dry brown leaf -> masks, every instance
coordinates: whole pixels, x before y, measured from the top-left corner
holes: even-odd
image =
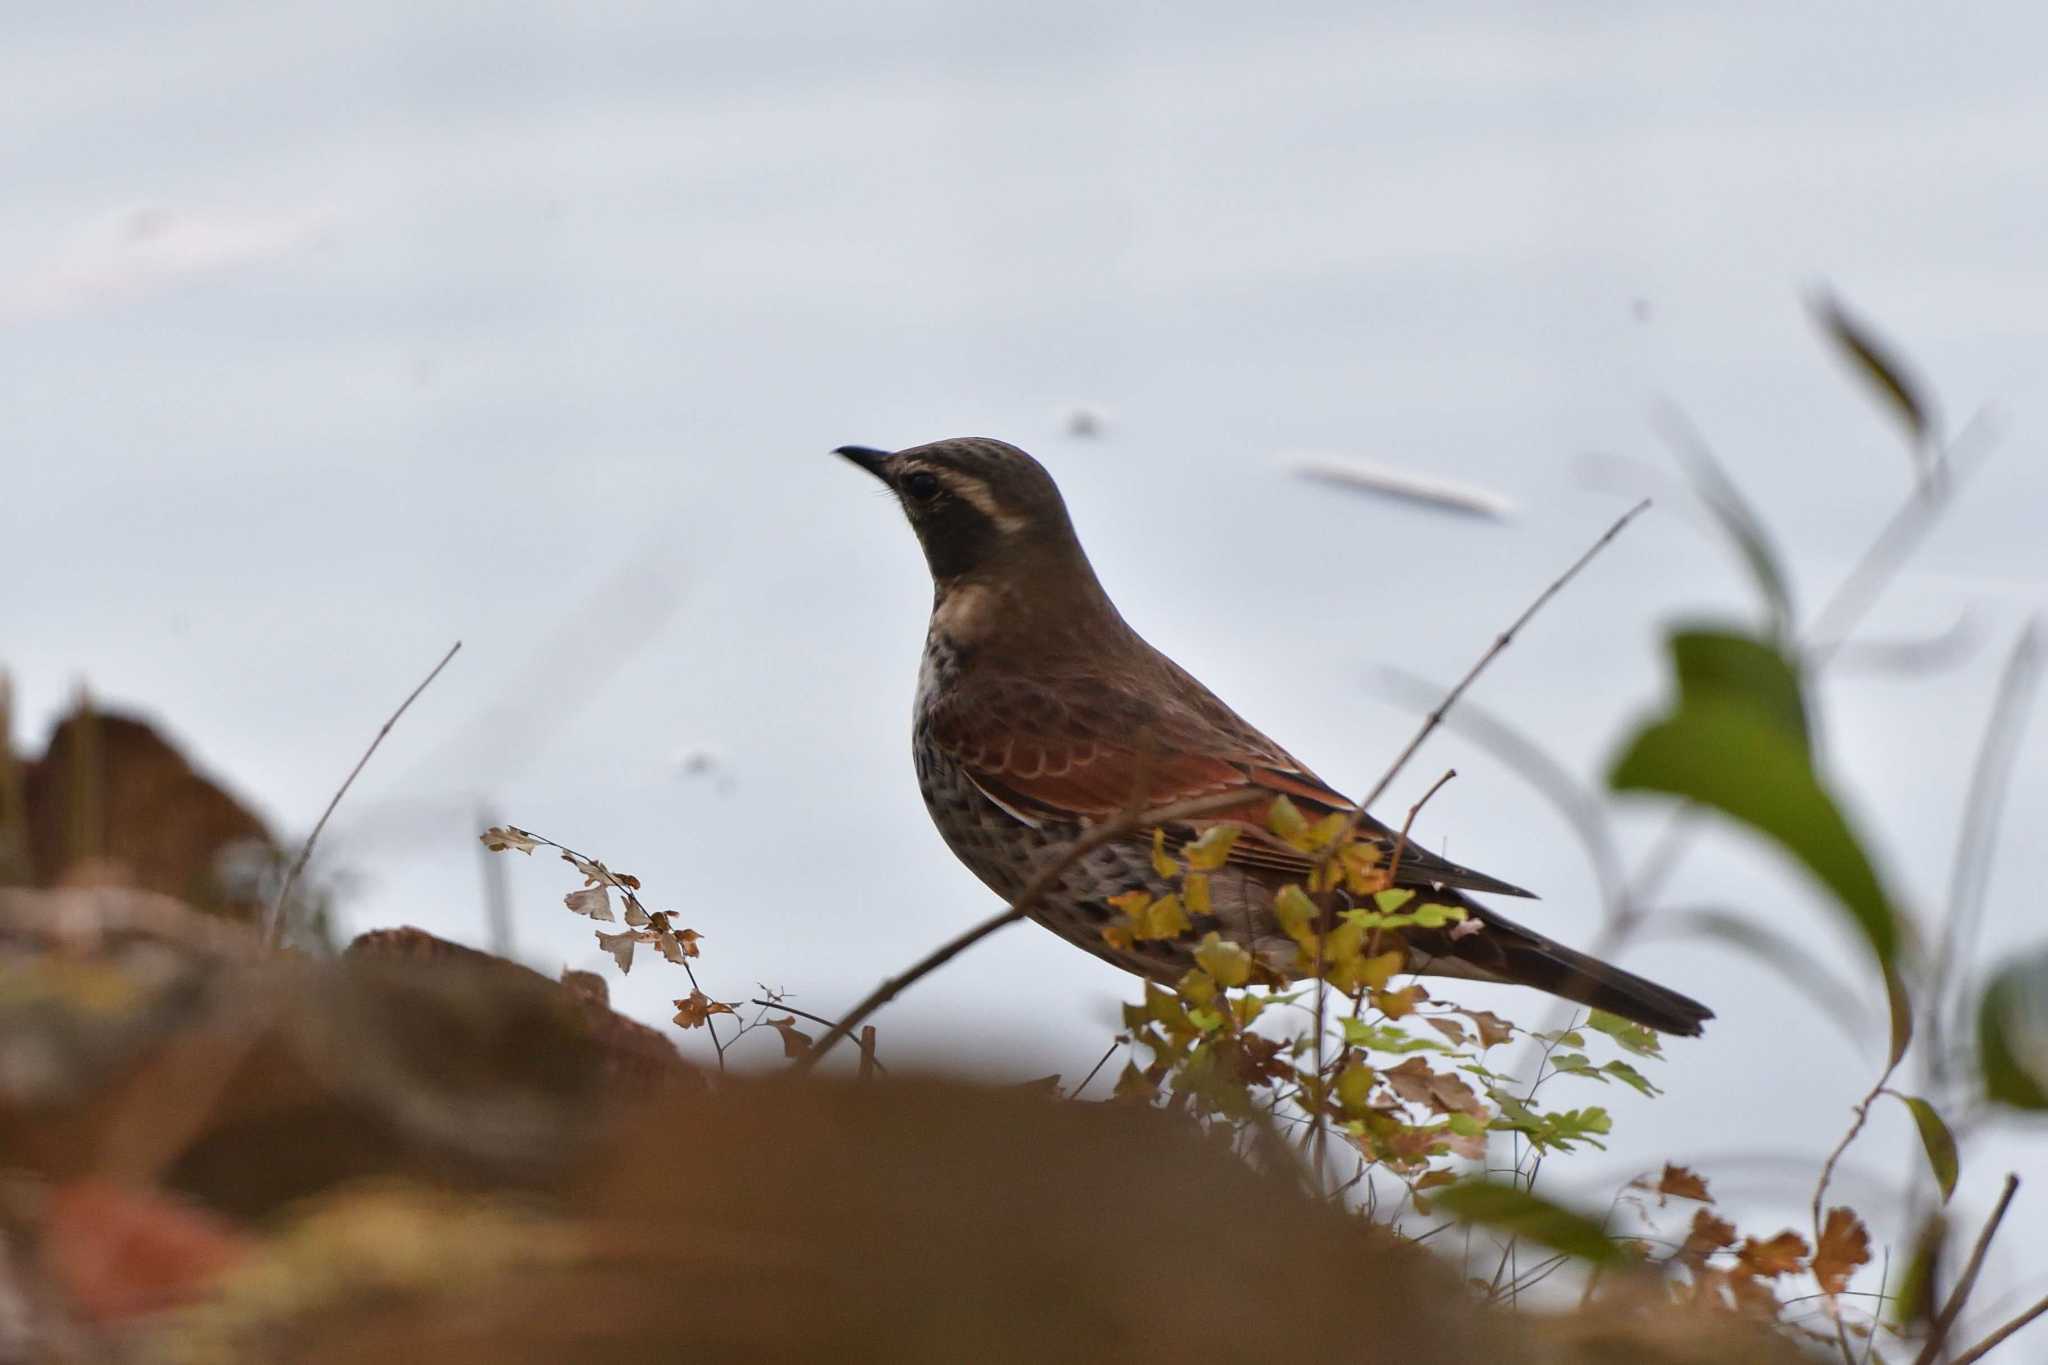
[[[1733,1223],[1716,1217],[1704,1207],[1695,1213],[1685,1241],[1676,1254],[1679,1260],[1696,1265],[1713,1253],[1726,1249],[1734,1243],[1737,1233]]]
[[[1758,1275],[1773,1277],[1796,1272],[1803,1268],[1809,1247],[1803,1238],[1791,1230],[1785,1230],[1766,1240],[1746,1238],[1737,1253],[1739,1262]]]
[[[1485,1010],[1461,1010],[1463,1014],[1479,1029],[1482,1049],[1509,1041],[1513,1033],[1512,1025],[1497,1015]]]
[[[1688,1168],[1667,1163],[1655,1187],[1660,1199],[1674,1197],[1696,1200],[1705,1203],[1713,1203],[1704,1179]]]
[[[629,973],[632,964],[634,947],[639,931],[626,930],[614,933],[596,932],[596,938],[601,948],[610,953],[622,974]]]
[[[1462,1045],[1466,1043],[1468,1036],[1465,1028],[1454,1019],[1443,1017],[1429,1017],[1423,1021],[1455,1044]]]
[[[1484,1106],[1466,1082],[1459,1077],[1433,1071],[1422,1057],[1416,1056],[1382,1072],[1383,1077],[1402,1099],[1424,1105],[1439,1114],[1464,1113],[1483,1118],[1486,1112]]]
[[[801,1060],[811,1052],[813,1038],[796,1027],[794,1015],[778,1019],[771,1018],[765,1021],[778,1032],[781,1038],[786,1060]]]
[[[479,837],[489,851],[516,850],[530,855],[539,844],[537,838],[513,826],[500,826],[488,829]]]
[[[573,892],[564,897],[565,904],[570,911],[603,922],[614,922],[615,917],[610,904],[607,890],[602,884]]]
[[[720,1014],[732,1015],[736,1013],[734,1005],[712,1000],[699,990],[693,990],[690,997],[673,1001],[678,1008],[673,1020],[680,1028],[689,1029],[705,1026],[712,1016]]]
[[[1842,1293],[1857,1268],[1869,1262],[1871,1257],[1869,1233],[1863,1222],[1848,1207],[1835,1207],[1828,1211],[1811,1266],[1823,1292],[1832,1295]]]

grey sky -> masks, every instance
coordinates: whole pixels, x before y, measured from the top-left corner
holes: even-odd
[[[1876,408],[1818,342],[1799,297],[1824,279],[1920,362],[1954,422],[1991,403],[2008,438],[1872,624],[1879,636],[1935,631],[1973,609],[1987,645],[1966,668],[1928,678],[1841,677],[1827,686],[1829,754],[1903,895],[1935,902],[1999,651],[2045,596],[2048,93],[2038,74],[2048,22],[2034,6],[1473,6],[1453,15],[1396,7],[862,5],[28,6],[0,51],[0,350],[10,375],[1,646],[38,737],[76,679],[160,714],[196,753],[291,828],[305,828],[387,710],[457,637],[467,646],[365,775],[329,851],[363,880],[349,917],[480,937],[472,805],[630,868],[704,934],[706,987],[737,996],[764,978],[827,1014],[991,906],[926,826],[909,769],[906,718],[928,587],[895,510],[826,450],[978,432],[1019,441],[1055,470],[1107,585],[1138,628],[1339,785],[1367,786],[1412,724],[1364,688],[1382,663],[1447,681],[1626,503],[1578,475],[1588,453],[1663,460],[1648,417],[1659,396],[1680,401],[1774,524],[1810,609],[1908,486],[1908,461]],[[1727,1171],[1764,1218],[1797,1210],[1811,1165],[1738,1178],[1726,1152],[1792,1154],[1832,1139],[1875,1066],[1747,961],[1717,949],[1662,943],[1627,960],[1721,1010],[1705,1042],[1675,1047],[1659,1102],[1588,1091],[1619,1117],[1612,1155],[1551,1168],[1589,1196],[1668,1156]],[[1660,684],[1653,627],[1669,616],[1751,611],[1738,568],[1684,508],[1667,499],[1537,623],[1474,694],[1592,781]],[[1085,1071],[1132,983],[1029,927],[982,947],[888,1011],[881,1036],[899,1054],[981,1049],[1004,1076]],[[1494,760],[1445,735],[1407,773],[1398,806],[1455,764],[1421,831],[1433,847],[1544,893],[1535,922],[1572,942],[1596,932],[1591,872],[1557,816]],[[1854,949],[1788,870],[1741,838],[1712,838],[1677,880],[1678,901],[1752,903],[1851,972]],[[1359,501],[1283,473],[1303,450],[1351,454],[1498,491],[1519,513],[1500,527]],[[1988,944],[2038,939],[2027,890],[2048,881],[2048,725],[2036,724],[2018,766]],[[514,867],[521,950],[541,967],[595,963],[587,926],[558,908],[569,879],[539,863]],[[1844,1195],[1872,1206],[1914,1153],[1903,1113],[1879,1112]],[[1965,1206],[2043,1153],[2038,1128],[1973,1149]],[[648,961],[617,996],[658,1021],[679,981]],[[1108,412],[1103,440],[1064,437],[1058,414],[1079,402]],[[730,786],[676,770],[695,749],[715,753]]]

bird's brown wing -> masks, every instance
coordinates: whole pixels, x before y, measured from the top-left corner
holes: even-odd
[[[1244,831],[1231,850],[1230,861],[1287,879],[1306,878],[1313,860],[1270,833],[1270,812],[1275,799],[1285,795],[1311,822],[1356,806],[1181,673],[1192,689],[1145,697],[1096,677],[1065,678],[1055,687],[1013,679],[963,692],[933,709],[927,720],[928,737],[961,764],[982,792],[1017,818],[1033,823],[1091,823],[1137,806],[1143,810],[1196,798],[1241,791],[1245,802],[1190,821],[1170,832],[1175,845],[1221,823]],[[1402,885],[1439,886],[1525,897],[1532,893],[1409,845],[1402,850],[1398,880]],[[1392,854],[1396,833],[1367,814],[1359,820],[1358,833]]]

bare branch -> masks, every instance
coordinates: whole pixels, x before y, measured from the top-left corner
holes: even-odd
[[[1914,1365],[1934,1365],[1943,1352],[1948,1334],[1972,1291],[1989,1247],[2013,1199],[2020,1182],[2017,1174],[2008,1174],[1998,1201],[1980,1233],[1960,1278],[1933,1321],[1927,1342]],[[2011,1331],[2017,1331],[2024,1321],[2011,1325]],[[1983,1352],[1973,1347],[1972,1360]]]
[[[1118,1048],[1124,1045],[1128,1040],[1125,1035],[1119,1034],[1114,1038],[1106,1051],[1082,1081],[1068,1095],[1068,1100],[1077,1100],[1079,1096],[1114,1055]]]
[[[1061,856],[1041,868],[1006,910],[988,918],[937,947],[903,973],[883,980],[843,1021],[822,1037],[809,1056],[796,1064],[801,1069],[809,1069],[852,1030],[910,986],[984,938],[1025,918],[1036,905],[1081,858],[1094,849],[1136,830],[1243,805],[1244,793],[1233,790],[1175,803],[1149,811],[1127,811],[1088,829],[1065,848]]]
[[[782,1000],[769,1000],[754,998],[749,1003],[768,1009],[781,1010],[823,1026],[829,1029],[837,1027],[834,1021],[790,1005]],[[872,1030],[864,1030],[863,1048],[865,1065],[870,1064],[876,1069],[886,1072],[887,1068],[880,1063],[878,1058],[874,1057],[870,1046]]]
[[[1985,1356],[1993,1349],[2048,1311],[2048,1295],[2044,1297],[1955,1358],[1951,1365],[1971,1365]]]
[[[1649,499],[1644,499],[1625,513],[1569,567],[1534,599],[1526,609],[1499,635],[1488,649],[1427,717],[1415,735],[1374,787],[1357,806],[1360,815],[1382,796],[1424,742],[1442,722],[1444,717],[1491,662],[1511,644],[1518,632],[1636,517],[1652,505]]]
[[[1389,865],[1388,876],[1390,884],[1396,881],[1401,858],[1409,844],[1412,826],[1420,811],[1444,785],[1457,776],[1456,769],[1447,769],[1409,810],[1399,833]]]
[[[319,836],[342,799],[384,739],[413,703],[438,676],[463,645],[458,640],[426,676],[383,723],[376,735],[335,793],[300,849],[296,858],[282,882],[265,919],[260,942],[266,950],[276,948],[282,932],[284,912],[289,896],[309,858]]]

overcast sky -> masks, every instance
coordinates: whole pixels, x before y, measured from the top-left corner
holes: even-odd
[[[1840,674],[1825,688],[1827,753],[1902,900],[1938,907],[1972,754],[2003,650],[2048,597],[2048,404],[2046,19],[2036,6],[1376,6],[873,4],[407,4],[16,6],[0,63],[0,352],[8,372],[0,641],[35,744],[76,683],[152,714],[286,830],[305,830],[386,713],[456,638],[465,650],[401,725],[349,800],[326,851],[355,880],[346,919],[483,938],[475,813],[484,809],[627,868],[704,935],[706,988],[737,999],[765,980],[825,1014],[994,907],[928,828],[910,771],[907,716],[929,591],[912,537],[887,499],[829,448],[985,433],[1025,444],[1054,470],[1106,584],[1136,626],[1340,787],[1369,786],[1414,724],[1372,686],[1387,665],[1446,683],[1655,476],[1587,478],[1589,456],[1670,470],[1651,415],[1665,398],[1685,408],[1777,531],[1807,611],[1827,596],[1911,481],[1897,433],[1815,334],[1801,298],[1826,282],[1918,362],[1952,426],[1991,408],[2004,442],[1869,624],[1875,639],[1938,633],[1969,612],[1976,652],[1937,675]],[[1665,1157],[1695,1162],[1764,1220],[1791,1217],[1879,1061],[1745,958],[1699,943],[1643,944],[1625,960],[1720,1011],[1704,1041],[1674,1045],[1657,1102],[1585,1088],[1618,1114],[1613,1151],[1545,1171],[1590,1200]],[[1501,659],[1472,697],[1592,783],[1662,686],[1656,630],[1672,617],[1756,616],[1738,564],[1681,499],[1666,497]],[[1032,927],[979,947],[881,1017],[884,1054],[964,1057],[1012,1079],[1087,1070],[1135,983]],[[1418,830],[1429,845],[1543,894],[1527,916],[1567,942],[1598,932],[1593,871],[1559,815],[1497,759],[1449,733],[1433,741],[1388,802],[1399,809],[1455,764]],[[1714,832],[1672,881],[1673,905],[1741,903],[1860,980],[1859,951],[1795,874],[1747,838]],[[2040,939],[2032,892],[2048,874],[2048,724],[2035,724],[2017,766],[1986,948]],[[1363,500],[1288,475],[1299,455],[1350,455],[1489,490],[1515,508],[1501,525]],[[600,963],[588,926],[559,908],[572,878],[538,860],[511,867],[520,954],[545,970]],[[1917,1156],[1903,1112],[1878,1111],[1841,1192],[1878,1216]],[[1965,1211],[2045,1151],[2041,1129],[2003,1129],[1965,1154]],[[662,1022],[679,977],[649,960],[614,995]],[[1620,835],[1640,856],[1655,811],[1627,806]],[[1105,415],[1097,439],[1066,434],[1076,405]],[[1473,995],[1536,1024],[1533,997]]]

